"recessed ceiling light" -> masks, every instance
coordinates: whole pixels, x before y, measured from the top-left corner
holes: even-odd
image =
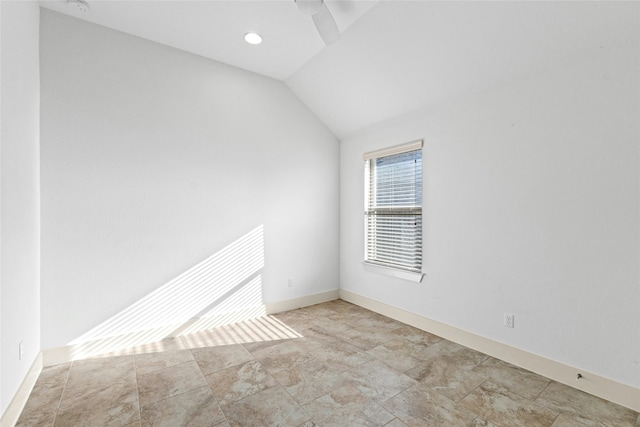
[[[262,37],[257,33],[251,32],[247,32],[244,36],[245,41],[250,44],[255,45],[262,43]]]

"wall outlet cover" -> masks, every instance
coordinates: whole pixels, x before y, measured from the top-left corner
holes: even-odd
[[[514,320],[515,315],[511,313],[504,313],[504,326],[510,328],[514,328]]]

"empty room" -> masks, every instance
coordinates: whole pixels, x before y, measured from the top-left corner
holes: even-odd
[[[0,426],[85,426],[306,427],[341,426],[640,427],[640,2],[305,0],[243,1],[0,0]]]

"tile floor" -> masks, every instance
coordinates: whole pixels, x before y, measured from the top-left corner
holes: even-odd
[[[18,427],[33,426],[138,426],[218,426],[282,426],[303,427],[326,426],[467,426],[640,427],[640,417],[638,413],[555,382],[548,379],[351,304],[339,300],[130,349],[119,353],[48,367],[43,370],[18,422]]]

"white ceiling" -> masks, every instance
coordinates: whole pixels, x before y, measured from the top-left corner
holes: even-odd
[[[217,60],[221,62],[281,80],[284,80],[325,47],[310,17],[301,13],[293,0],[198,0],[194,1],[182,0],[175,1],[155,0],[86,0],[89,5],[89,12],[83,12],[65,0],[40,0],[40,6],[192,53]],[[375,5],[377,1],[342,1],[326,0],[340,30],[344,31],[362,15]],[[260,33],[265,41],[259,46],[253,46],[246,43],[242,37],[249,31]]]
[[[338,137],[344,137],[366,127],[416,110],[433,107],[500,84],[508,80],[532,74],[619,47],[626,47],[637,60],[640,35],[640,2],[515,2],[399,1],[325,0],[344,36],[336,43],[325,47],[309,17],[300,13],[292,0],[262,1],[147,1],[87,0],[91,8],[86,14],[67,4],[66,0],[40,0],[44,7],[284,81],[293,91]],[[257,46],[247,45],[242,38],[246,31],[257,31],[264,36],[264,44]]]
[[[344,34],[341,41],[323,50],[289,78],[286,82],[302,101],[338,136],[342,138],[370,125],[421,109],[433,108],[502,84],[509,80],[529,76],[625,45],[637,62],[640,54],[640,2],[448,2],[414,1],[405,2],[383,1],[375,6]]]

